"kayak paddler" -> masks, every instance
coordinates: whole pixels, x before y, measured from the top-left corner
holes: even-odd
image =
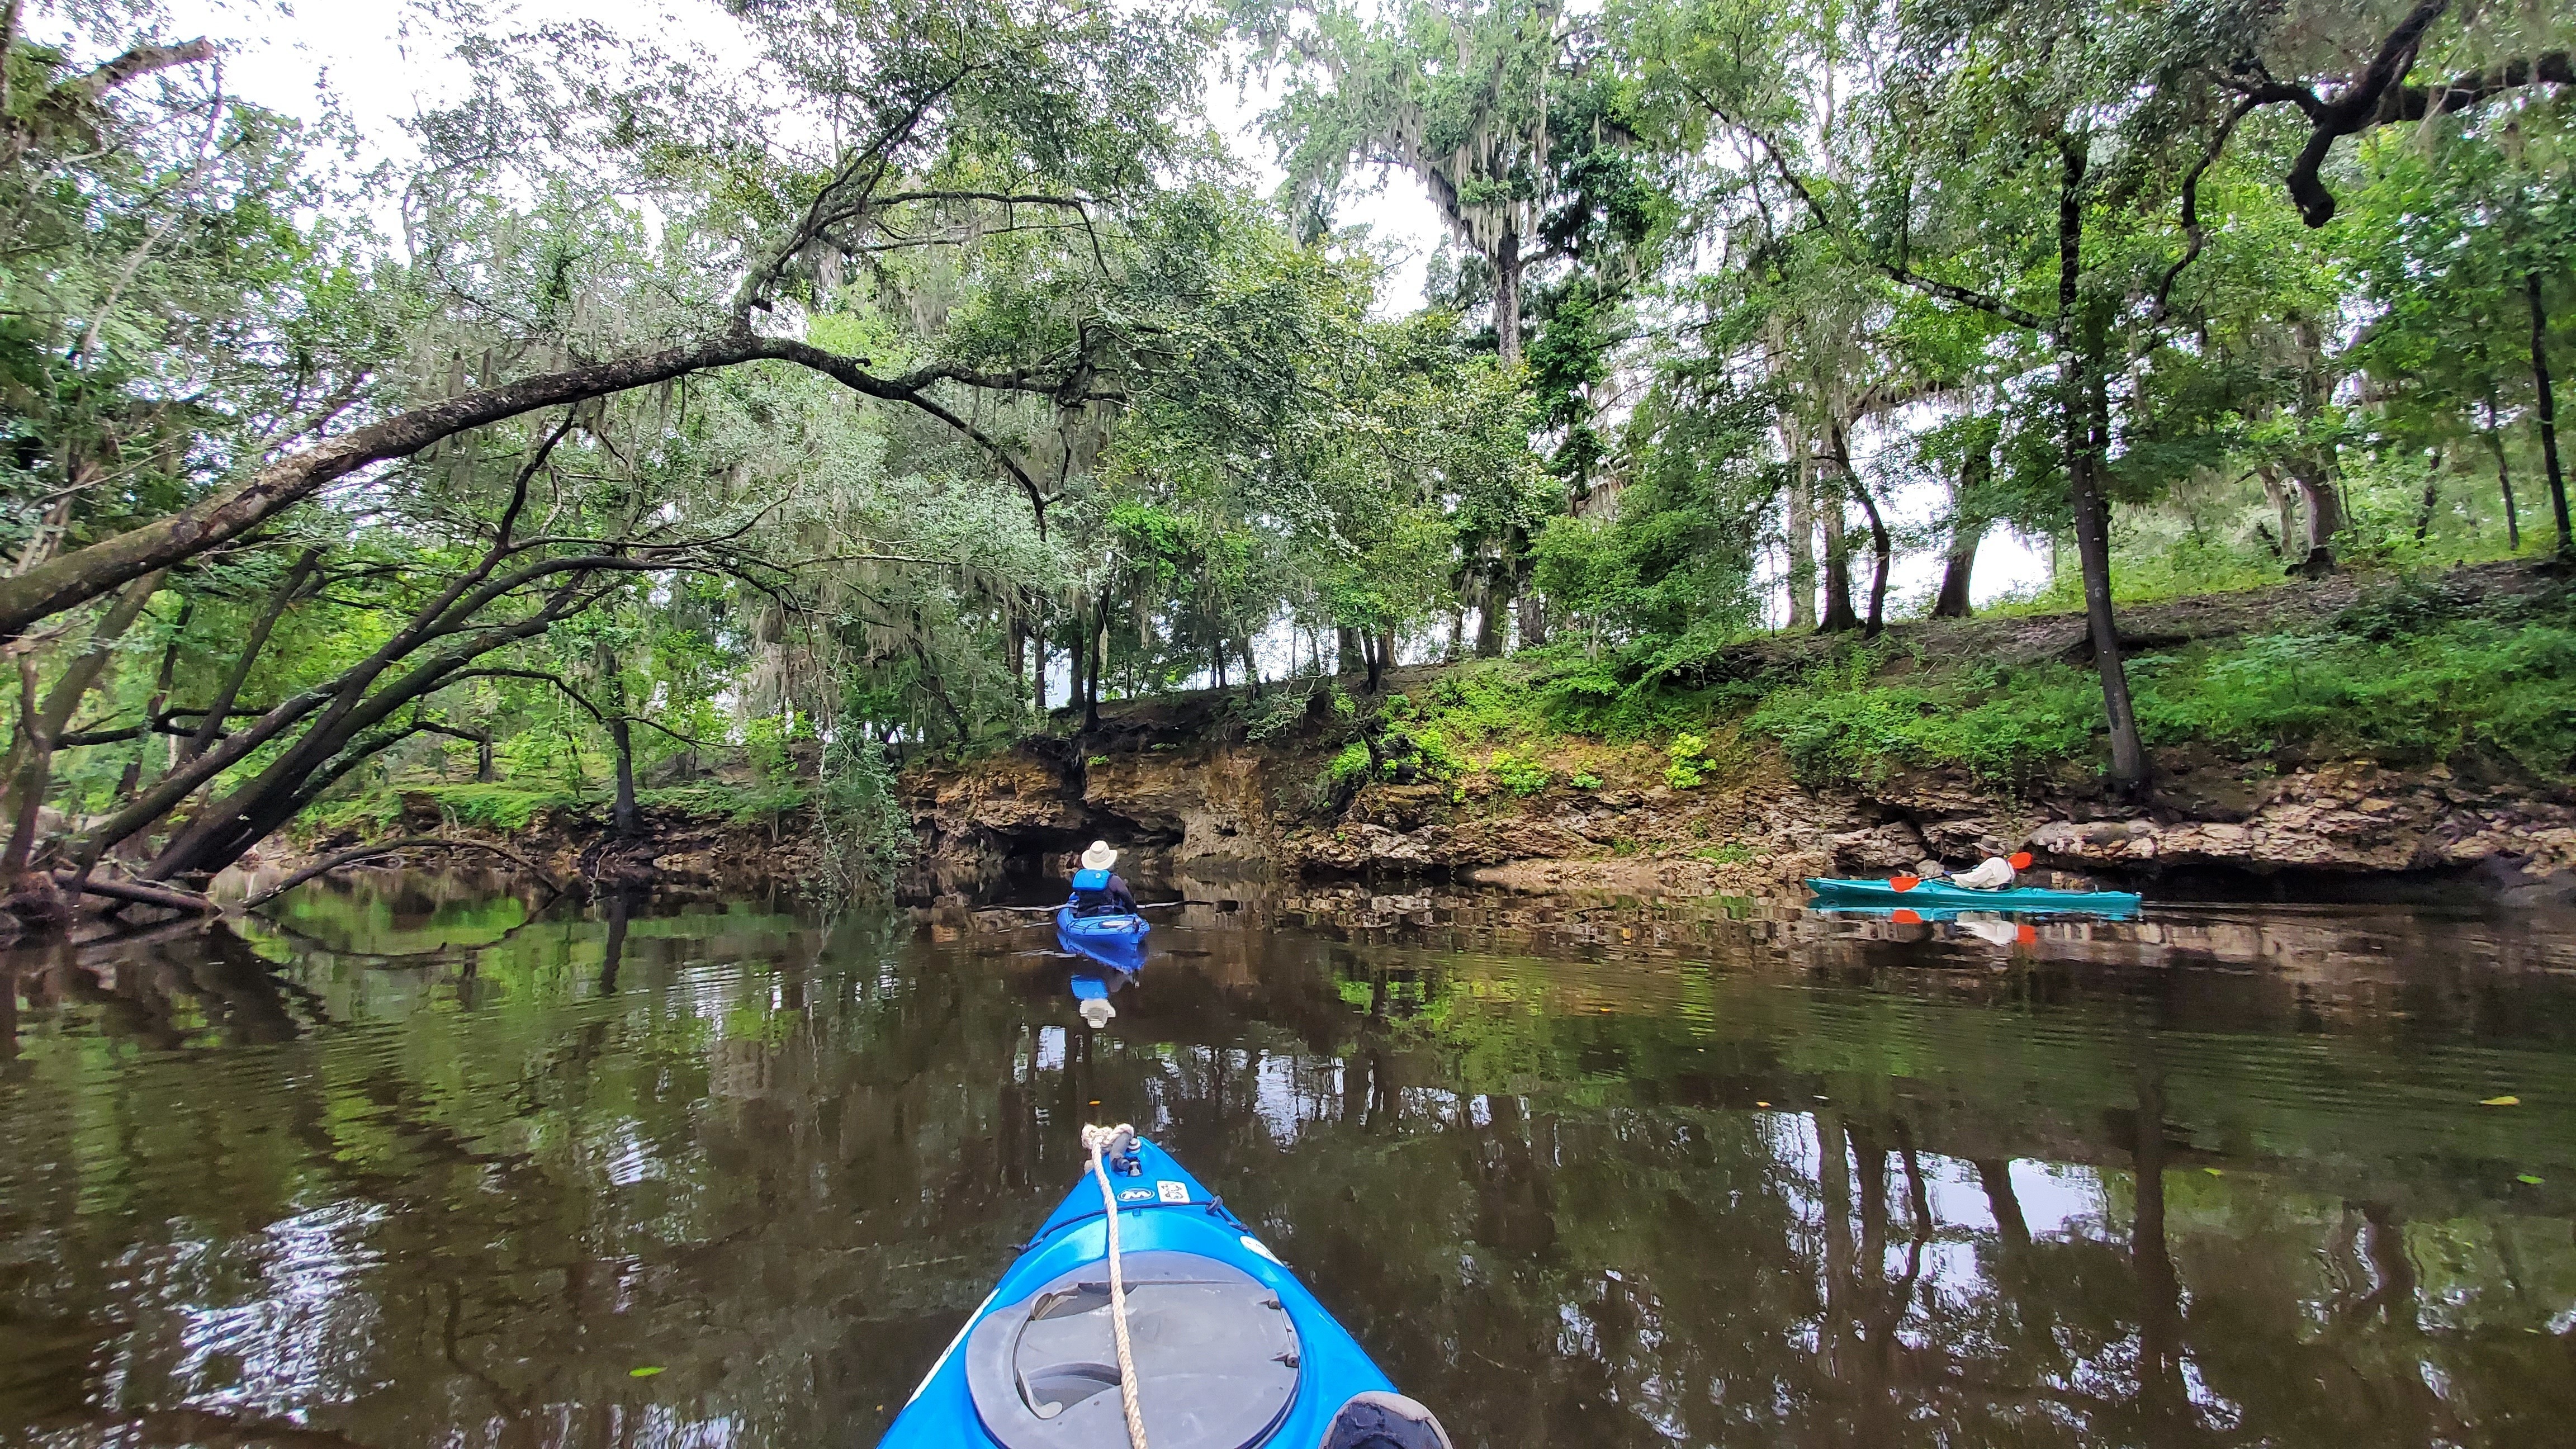
[[[1075,915],[1085,917],[1135,913],[1137,903],[1127,883],[1112,871],[1119,854],[1105,842],[1096,840],[1079,857],[1079,868],[1072,880],[1072,902]]]
[[[1968,871],[1943,875],[1938,869],[1925,869],[1920,872],[1927,879],[1945,879],[1948,884],[1967,889],[1985,891],[2003,890],[2013,886],[2018,870],[2028,868],[2033,858],[2028,852],[2016,852],[2011,857],[1989,856]]]

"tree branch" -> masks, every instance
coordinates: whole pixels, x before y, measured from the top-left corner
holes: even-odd
[[[1016,482],[1035,508],[1042,533],[1049,498],[998,440],[927,395],[928,383],[883,379],[866,371],[867,360],[834,354],[800,341],[732,333],[722,338],[543,375],[458,395],[357,429],[274,462],[244,481],[174,513],[0,579],[0,642],[18,636],[40,620],[90,600],[141,575],[219,547],[341,478],[375,463],[409,456],[447,437],[548,407],[616,394],[698,372],[761,360],[781,360],[823,373],[862,394],[910,406],[933,417],[985,450]],[[950,379],[975,387],[973,373]]]
[[[1735,118],[1723,106],[1696,88],[1690,88],[1692,96],[1718,120],[1754,141],[1766,153],[1780,179],[1806,207],[1820,227],[1865,264],[1899,284],[1931,296],[1974,308],[2029,330],[2047,331],[2047,321],[2034,313],[1996,297],[1914,272],[1910,267],[1884,259],[1848,236],[1802,179],[1791,169],[1783,152],[1767,133]]]
[[[204,896],[163,885],[147,884],[87,875],[74,871],[57,871],[53,877],[61,888],[79,893],[93,894],[128,904],[140,904],[200,914],[219,914],[223,907]]]
[[[2187,237],[2187,244],[2183,253],[2164,274],[2156,289],[2148,315],[2161,320],[2166,314],[2170,292],[2180,274],[2199,256],[2205,245],[2205,231],[2200,221],[2197,200],[2197,188],[2202,177],[2221,155],[2237,123],[2261,102],[2248,95],[2231,109],[2222,121],[2204,154],[2187,174],[2182,183],[2180,221]]]
[[[171,45],[146,44],[137,46],[77,78],[58,85],[46,98],[47,103],[70,108],[93,106],[108,93],[156,72],[212,59],[216,50],[209,40],[200,38]]]
[[[2465,73],[2432,88],[2404,84],[2430,28],[2448,9],[2450,0],[2420,0],[2385,37],[2364,68],[2328,99],[2308,85],[2275,81],[2259,70],[2220,78],[2220,83],[2242,94],[2251,105],[2296,104],[2311,122],[2311,133],[2285,177],[2285,184],[2308,227],[2322,227],[2336,215],[2337,201],[2320,176],[2335,140],[2378,125],[2453,113],[2500,93],[2539,82],[2564,85],[2576,80],[2565,50],[2508,61],[2491,70]]]

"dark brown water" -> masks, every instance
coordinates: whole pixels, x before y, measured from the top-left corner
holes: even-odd
[[[2353,908],[2216,907],[2033,932],[1825,920],[1790,911],[1189,887],[1230,904],[1182,912],[1108,1031],[1082,1029],[1034,917],[817,915],[766,903],[656,915],[529,914],[517,898],[421,882],[301,895],[283,926],[8,959],[0,1029],[0,1433],[38,1444],[867,1445],[1077,1170],[1079,1123],[1130,1119],[1164,1140],[1276,1246],[1396,1378],[1470,1445],[2559,1445],[2576,1442],[2576,940],[2563,921]]]

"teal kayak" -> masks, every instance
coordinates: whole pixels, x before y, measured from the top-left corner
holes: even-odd
[[[2143,899],[2138,893],[2101,891],[2081,892],[2028,888],[1981,890],[1966,888],[1925,878],[1902,890],[1889,880],[1830,878],[1806,878],[1805,883],[1822,908],[1855,907],[2013,911],[2081,911],[2099,914],[2128,914],[2140,908]]]

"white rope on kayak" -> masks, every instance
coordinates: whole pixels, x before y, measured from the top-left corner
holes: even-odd
[[[1104,1152],[1121,1141],[1134,1139],[1133,1126],[1123,1123],[1113,1128],[1087,1124],[1081,1128],[1081,1140],[1089,1155],[1094,1176],[1100,1185],[1104,1206],[1113,1332],[1127,1432],[1131,1449],[1148,1449],[1133,1361],[1121,1265],[1117,1201],[1104,1161]]]

